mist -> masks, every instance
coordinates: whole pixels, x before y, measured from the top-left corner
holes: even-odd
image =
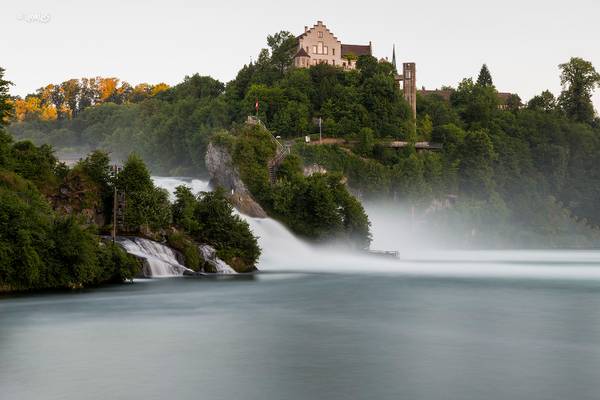
[[[254,218],[238,213],[249,225],[252,231],[258,238],[262,253],[257,266],[264,273],[279,273],[394,274],[418,277],[493,278],[504,278],[508,279],[525,278],[537,279],[600,280],[600,270],[596,267],[600,262],[600,253],[594,251],[564,250],[547,251],[531,250],[496,250],[468,249],[454,233],[467,231],[466,226],[429,226],[424,218],[409,208],[388,202],[368,202],[364,206],[370,219],[373,238],[371,249],[382,250],[398,250],[399,257],[383,256],[350,250],[341,243],[319,243],[309,242],[296,236],[281,223],[271,218]],[[155,184],[167,190],[173,196],[174,189],[180,185],[188,185],[194,193],[211,190],[209,182],[204,180],[167,177],[153,177]]]

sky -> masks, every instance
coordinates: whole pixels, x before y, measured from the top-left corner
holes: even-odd
[[[343,43],[366,44],[371,40],[376,58],[390,57],[395,43],[398,62],[417,62],[417,86],[431,89],[447,85],[456,86],[464,77],[476,77],[482,64],[487,63],[498,90],[516,93],[525,101],[547,88],[557,95],[560,91],[558,65],[575,56],[591,61],[600,72],[600,1],[596,0],[518,0],[490,1],[478,0],[420,0],[414,1],[360,0],[304,2],[281,0],[223,0],[210,2],[185,0],[101,0],[4,0],[0,8],[0,66],[6,69],[6,77],[14,83],[12,94],[24,96],[49,83],[57,83],[73,78],[98,76],[117,77],[134,85],[143,82],[176,84],[186,76],[196,73],[212,76],[224,82],[231,80],[242,66],[252,60],[266,44],[266,35],[282,30],[298,34],[321,19]],[[600,89],[594,95],[595,108],[600,110]]]

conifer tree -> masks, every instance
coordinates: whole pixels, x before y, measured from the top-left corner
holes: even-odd
[[[477,80],[477,84],[480,86],[493,86],[493,82],[490,71],[489,70],[486,64],[483,64],[482,68],[481,69]]]

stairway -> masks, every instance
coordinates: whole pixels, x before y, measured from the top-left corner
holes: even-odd
[[[290,152],[289,147],[282,145],[277,142],[279,145],[276,152],[275,156],[268,162],[268,167],[269,177],[271,184],[275,184],[277,177],[277,170],[279,166],[283,160]]]

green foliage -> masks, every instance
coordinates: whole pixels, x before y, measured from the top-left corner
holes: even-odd
[[[127,160],[117,178],[117,189],[125,194],[125,211],[124,220],[127,232],[137,232],[148,228],[154,231],[166,228],[169,224],[171,220],[171,207],[168,198],[168,194],[165,190],[155,187],[152,181],[149,173],[143,161],[133,153]]]
[[[355,147],[355,152],[363,156],[369,156],[372,154],[375,143],[374,134],[372,129],[368,128],[362,128],[357,135],[357,143]]]
[[[12,82],[5,80],[4,77],[5,69],[0,66],[0,128],[7,124],[9,119],[13,113],[13,108],[12,104],[10,100],[9,88],[12,84]]]
[[[191,193],[190,189],[184,186],[179,186],[176,190],[176,200],[173,206],[174,223],[183,230],[198,243],[208,244],[216,248],[218,256],[233,267],[239,272],[246,272],[252,270],[260,254],[260,248],[247,223],[240,218],[235,212],[221,189],[214,192],[202,192],[196,197]]]
[[[485,87],[487,86],[491,87],[494,86],[491,74],[486,64],[483,64],[483,65],[480,71],[477,81],[477,85]]]
[[[180,231],[174,230],[167,235],[167,243],[170,247],[179,251],[183,255],[185,262],[184,261],[185,266],[195,271],[199,271],[202,266],[202,260],[198,246],[188,235]],[[187,231],[191,231],[184,227],[183,227]],[[185,187],[181,186],[178,189]],[[193,195],[190,197],[194,198]]]
[[[0,175],[0,290],[24,290],[54,288],[77,288],[107,282],[119,282],[131,278],[137,270],[137,263],[119,249],[103,246],[92,230],[83,226],[72,216],[61,217],[56,215],[34,185],[13,172],[2,171]]]
[[[474,126],[486,126],[489,121],[493,118],[494,114],[498,112],[498,105],[499,103],[497,93],[493,86],[484,86],[474,83],[471,78],[462,80],[455,92],[451,95],[451,101],[453,106],[457,111],[462,120],[469,125]]]
[[[273,35],[269,35],[267,38],[267,42],[271,50],[271,63],[276,66],[281,76],[292,64],[293,58],[297,50],[298,41],[294,35],[286,31],[281,31]]]
[[[560,64],[561,74],[560,78],[563,90],[558,100],[561,107],[570,119],[578,122],[591,123],[594,118],[594,111],[592,101],[592,92],[596,86],[600,87],[600,73],[597,73],[591,62],[578,58],[573,57],[568,63]]]

